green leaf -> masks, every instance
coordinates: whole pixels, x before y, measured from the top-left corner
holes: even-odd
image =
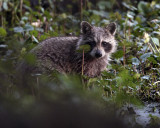
[[[7,45],[2,44],[1,43],[0,48],[7,48],[9,46]]]
[[[148,53],[146,53],[140,56],[140,59],[143,61],[141,62],[145,62],[148,57],[151,57],[149,56],[153,53],[150,52]]]
[[[157,34],[160,35],[160,32],[158,31],[153,31],[153,34]]]
[[[38,31],[36,30],[31,31],[29,32],[30,34],[36,36],[34,37],[38,37]]]
[[[32,26],[27,24],[27,26],[26,24],[24,28],[25,30],[26,31],[33,31],[34,29],[34,27]]]
[[[15,27],[14,30],[14,32],[19,33],[25,32],[23,31],[25,30],[21,27]]]
[[[41,35],[39,40],[42,41],[48,38],[48,35]]]
[[[135,58],[132,58],[132,64],[135,65],[139,65],[140,63],[139,59]]]
[[[128,94],[124,92],[118,92],[116,95],[115,101],[120,105],[122,105],[126,103],[130,103],[134,104],[138,106],[141,106],[142,104],[137,98]]]
[[[151,38],[154,44],[155,43],[158,47],[159,45],[159,39],[154,37],[151,37]]]
[[[35,36],[33,35],[32,34],[33,41],[35,41],[36,43],[40,43],[39,42]]]
[[[109,13],[104,11],[91,10],[89,11],[96,15],[107,18],[109,17]]]
[[[144,79],[149,80],[150,76],[148,75],[146,75],[140,78]]]
[[[3,6],[4,10],[6,10],[7,12],[8,8],[7,2],[3,2]]]
[[[129,71],[130,70],[125,70],[125,69],[119,73],[117,79],[116,77],[117,83],[117,85],[122,88],[123,87],[130,87],[135,88],[136,86],[136,85],[133,80],[133,75],[132,77]]]
[[[66,19],[67,18],[67,14],[66,13],[62,13],[60,16],[61,18]]]
[[[8,34],[7,33],[5,29],[0,27],[0,37],[4,37]]]
[[[141,76],[140,75],[139,73],[135,73],[133,77],[133,78],[137,79]]]
[[[25,16],[21,18],[23,19],[21,20],[26,20],[27,22],[28,18],[29,17]]]
[[[124,2],[122,2],[123,6],[124,6],[129,9],[133,11],[137,10],[137,8],[135,8],[135,7]]]
[[[55,7],[54,2],[52,0],[48,0],[49,4],[53,10]]]
[[[119,50],[115,53],[114,54],[114,58],[118,59],[122,57],[123,57],[123,50]]]
[[[22,54],[20,55],[25,55],[26,53],[26,48],[22,47],[24,48],[22,48],[20,53]]]
[[[90,51],[91,48],[90,45],[86,44],[82,45],[80,45],[79,49],[76,51],[82,53],[83,51],[83,49],[85,53]]]
[[[148,60],[154,64],[157,64],[157,62],[153,57],[149,57]]]
[[[148,3],[143,1],[139,2],[138,6],[138,10],[141,14],[145,15],[145,14],[149,13],[150,9],[148,6]]]
[[[99,1],[97,5],[100,10],[105,10],[107,7],[107,9],[111,9],[113,5],[111,1]]]

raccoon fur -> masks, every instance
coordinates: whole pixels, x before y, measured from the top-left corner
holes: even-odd
[[[105,70],[108,63],[110,59],[110,55],[117,50],[116,49],[117,44],[115,40],[114,36],[116,32],[116,25],[115,23],[111,23],[107,26],[103,28],[90,25],[88,22],[82,20],[81,25],[81,35],[78,37],[55,37],[47,39],[37,45],[31,52],[32,53],[36,56],[37,60],[36,66],[37,72],[52,72],[55,70],[61,73],[77,73],[81,74],[82,70],[82,61],[84,62],[83,68],[83,72],[85,76],[91,77],[95,77],[100,75],[101,71]],[[90,50],[88,52],[84,53],[84,61],[83,60],[83,53],[81,52],[77,52],[77,50],[79,50],[81,45],[85,45],[86,44],[90,46]]]

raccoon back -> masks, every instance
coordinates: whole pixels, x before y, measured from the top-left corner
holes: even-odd
[[[70,61],[71,57],[75,56],[76,52],[76,46],[78,39],[78,37],[54,37],[43,41],[30,52],[34,54],[35,54],[37,59],[37,64],[36,64],[41,71],[44,72],[50,72],[56,69],[59,72],[66,72],[64,73],[70,72],[72,71],[71,66],[75,66],[73,65],[71,65]]]

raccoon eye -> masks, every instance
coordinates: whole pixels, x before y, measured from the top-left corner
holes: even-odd
[[[110,45],[110,43],[108,42],[103,41],[102,44],[104,46]]]
[[[112,50],[112,45],[108,42],[103,41],[102,44],[104,48],[105,52],[110,52],[111,48]]]

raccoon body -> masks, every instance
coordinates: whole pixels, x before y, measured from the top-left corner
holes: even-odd
[[[31,51],[37,58],[37,62],[36,66],[40,72],[51,72],[55,70],[61,73],[79,73],[79,75],[82,71],[83,53],[81,52],[77,52],[77,50],[79,50],[81,45],[85,45],[86,44],[90,46],[90,50],[88,52],[84,53],[83,73],[89,77],[95,77],[100,75],[101,71],[105,70],[110,58],[111,53],[115,52],[117,43],[116,42],[114,38],[116,27],[115,23],[111,23],[106,27],[105,28],[97,27],[91,25],[87,22],[83,21],[81,24],[81,35],[78,37],[54,37],[46,40],[42,42]]]

